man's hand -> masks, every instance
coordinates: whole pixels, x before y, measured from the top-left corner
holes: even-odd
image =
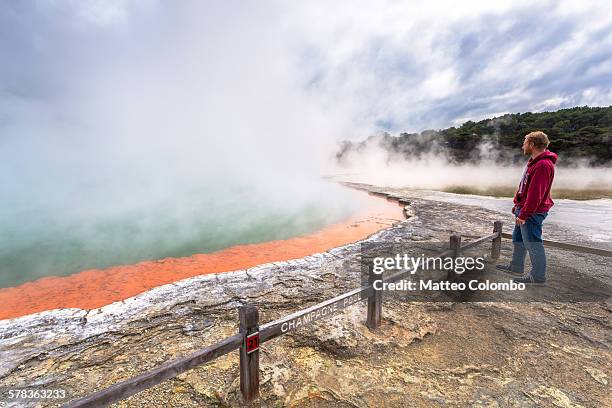
[[[515,217],[515,221],[516,225],[523,225],[525,224],[525,220],[523,220],[517,217],[516,219]]]

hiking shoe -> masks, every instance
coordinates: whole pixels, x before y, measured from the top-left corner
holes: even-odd
[[[537,280],[530,274],[528,274],[521,277],[515,278],[514,277],[513,282],[519,283],[530,284],[544,284],[546,280]]]
[[[497,266],[496,264],[496,269],[514,274],[523,275],[524,272],[520,271],[517,271],[511,268],[511,265],[499,264]]]

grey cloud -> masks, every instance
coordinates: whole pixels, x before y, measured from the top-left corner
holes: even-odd
[[[133,68],[140,66],[146,76],[156,51],[167,52],[167,66],[175,65],[178,80],[190,71],[174,48],[184,49],[186,43],[195,41],[182,26],[192,26],[200,21],[202,35],[212,35],[221,47],[229,38],[252,34],[251,25],[261,24],[276,35],[286,51],[268,59],[267,64],[293,64],[297,74],[295,84],[315,100],[322,102],[327,115],[358,126],[380,127],[411,131],[448,126],[459,118],[482,116],[488,113],[534,110],[549,98],[562,97],[566,104],[583,102],[582,92],[589,87],[594,99],[605,101],[612,87],[609,70],[594,71],[594,65],[608,63],[611,56],[608,36],[611,25],[589,35],[588,48],[576,50],[557,66],[548,65],[547,53],[567,47],[573,35],[588,28],[590,16],[584,13],[556,14],[558,1],[518,7],[504,13],[477,13],[442,26],[433,24],[438,20],[424,20],[407,13],[404,34],[365,27],[351,44],[353,32],[343,31],[347,16],[338,16],[337,26],[328,37],[319,38],[318,27],[313,20],[291,20],[298,12],[287,20],[287,9],[300,7],[273,3],[245,8],[236,3],[223,7],[204,2],[184,2],[168,7],[161,3],[154,13],[137,7],[135,2],[125,2],[128,21],[116,26],[67,24],[77,18],[70,2],[37,2],[38,8],[24,2],[11,2],[0,11],[0,104],[4,94],[16,98],[48,100],[65,92],[67,87],[84,78],[79,71],[93,69],[115,59],[118,73],[127,60]],[[457,90],[443,97],[416,94],[416,90],[437,70],[453,69],[457,80]],[[483,76],[484,71],[499,61],[518,43],[523,49],[493,78]],[[543,74],[535,78],[522,77],[516,69],[522,61],[542,62]],[[226,21],[226,32],[207,28],[214,21]],[[433,35],[429,48],[419,52],[422,42],[429,32]],[[335,48],[350,43],[353,48],[339,54]],[[431,58],[436,55],[446,56],[439,62]],[[210,61],[222,69],[223,61]],[[512,94],[517,89],[524,89],[521,95]],[[196,39],[206,44],[211,38]],[[206,55],[205,47],[198,51]]]
[[[386,127],[390,123],[396,124],[398,131],[445,127],[458,118],[479,117],[488,113],[535,111],[544,101],[561,96],[566,101],[558,107],[574,104],[584,104],[581,94],[587,88],[604,100],[612,88],[611,71],[590,72],[591,67],[609,60],[612,48],[602,41],[610,30],[606,27],[590,34],[586,42],[591,47],[573,50],[564,60],[551,64],[546,54],[563,50],[571,44],[573,36],[589,27],[589,15],[582,14],[559,16],[554,13],[556,3],[550,2],[543,5],[519,8],[503,14],[489,13],[460,20],[435,33],[430,48],[430,53],[441,52],[452,57],[449,67],[455,70],[459,85],[458,90],[442,99],[424,97],[417,106],[401,106],[405,95],[410,95],[413,87],[429,78],[432,68],[442,69],[444,65],[433,67],[404,55],[409,43],[403,48],[385,38],[377,38],[360,54],[364,59],[357,65],[379,81],[379,94],[372,95],[370,114],[375,120]],[[492,64],[498,63],[516,45],[522,46],[520,50],[497,77],[483,78],[483,72]],[[521,75],[517,69],[521,63],[539,63],[542,74],[535,78]],[[399,110],[385,112],[385,107],[395,103]],[[520,94],[512,93],[522,89]]]

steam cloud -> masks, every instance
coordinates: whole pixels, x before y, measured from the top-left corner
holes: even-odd
[[[17,2],[0,12],[0,29],[22,42],[3,44],[0,131],[0,276],[0,287],[36,277],[140,260],[214,250],[232,244],[288,237],[346,217],[359,205],[360,196],[320,179],[321,156],[343,124],[331,117],[300,87],[300,66],[293,61],[277,24],[267,25],[267,18],[278,18],[243,4],[213,8],[202,2],[169,4],[115,3],[116,9],[103,3],[69,2],[32,5]]]
[[[500,153],[496,145],[488,141],[479,144],[473,152],[474,162],[455,164],[441,146],[425,134],[426,143],[422,150],[410,157],[388,150],[380,144],[380,138],[371,138],[359,148],[346,152],[337,163],[338,167],[336,173],[346,180],[387,186],[437,190],[460,186],[483,190],[494,188],[516,188],[526,164],[515,165],[499,159]],[[612,191],[612,167],[591,167],[587,159],[576,160],[564,164],[561,157],[557,163],[554,188],[559,189],[585,190],[592,189]]]
[[[197,240],[204,229],[219,243],[248,229],[247,240],[266,239],[264,225],[311,227],[346,216],[358,204],[356,196],[322,180],[319,175],[335,170],[327,155],[335,150],[337,139],[360,139],[382,128],[391,131],[443,127],[454,121],[486,114],[552,108],[582,104],[605,105],[612,96],[608,70],[604,69],[611,39],[605,2],[542,5],[513,1],[462,4],[454,13],[446,13],[453,2],[271,2],[261,3],[188,1],[174,2],[113,0],[109,1],[46,1],[5,3],[0,14],[0,277],[14,272],[19,261],[33,260],[21,269],[45,275],[44,268],[61,269],[67,254],[48,256],[56,246],[90,256],[144,241],[135,257],[152,256],[145,248],[166,248],[168,253]],[[442,161],[434,158],[385,172],[403,183],[434,186],[449,177]],[[383,174],[375,151],[359,167],[375,176]],[[465,168],[450,177],[491,177],[478,169]],[[567,71],[567,59],[586,67],[577,74]],[[37,251],[47,256],[37,264]],[[74,270],[92,265],[72,264]],[[536,67],[533,61],[544,61],[548,64]]]

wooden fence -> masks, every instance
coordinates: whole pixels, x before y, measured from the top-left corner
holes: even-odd
[[[259,325],[259,313],[254,305],[246,305],[239,308],[239,328],[238,333],[219,342],[187,356],[163,364],[156,368],[67,404],[66,408],[107,406],[160,383],[177,375],[238,349],[240,354],[240,388],[243,400],[248,403],[259,396],[259,348],[262,343],[339,313],[348,307],[363,300],[367,300],[366,326],[371,330],[375,330],[380,326],[382,318],[382,290],[374,290],[373,281],[381,279],[381,275],[376,275],[370,270],[368,286],[357,288],[328,300],[271,322]],[[451,235],[449,242],[449,249],[441,253],[440,256],[458,256],[459,252],[491,241],[491,259],[499,258],[502,237],[511,239],[511,235],[502,232],[502,222],[496,220],[491,234],[462,244],[460,235]],[[612,251],[545,240],[544,245],[558,248],[612,257]],[[411,272],[399,272],[385,278],[385,282],[394,282],[407,276]]]

